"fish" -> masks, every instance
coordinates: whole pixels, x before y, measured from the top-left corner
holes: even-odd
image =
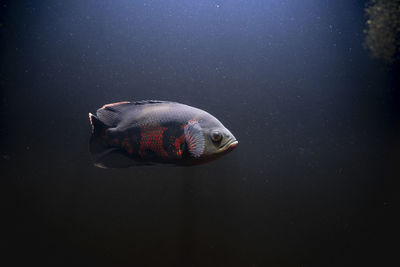
[[[91,135],[89,143],[89,150],[93,158],[94,165],[101,168],[123,168],[135,166],[162,164],[169,164],[186,166],[202,164],[219,158],[237,147],[238,141],[234,136],[217,118],[205,111],[191,106],[175,102],[155,100],[143,100],[141,101],[124,101],[105,105],[98,109],[95,114],[89,113],[89,119],[91,127]]]

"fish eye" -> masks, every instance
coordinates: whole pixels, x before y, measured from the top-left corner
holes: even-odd
[[[222,133],[216,130],[214,131],[212,131],[211,134],[211,138],[213,142],[220,142],[222,139]]]

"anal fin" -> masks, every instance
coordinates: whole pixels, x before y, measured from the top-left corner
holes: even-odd
[[[123,154],[123,152],[117,148],[110,148],[106,150],[105,150],[100,153],[94,155],[94,161],[95,161],[94,165],[101,168],[126,168],[131,166],[136,165],[134,160],[131,159],[127,156]]]

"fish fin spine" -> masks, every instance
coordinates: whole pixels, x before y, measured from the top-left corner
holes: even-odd
[[[108,127],[94,115],[91,113],[89,113],[89,119],[91,126],[92,134],[97,136],[98,135],[102,134]]]

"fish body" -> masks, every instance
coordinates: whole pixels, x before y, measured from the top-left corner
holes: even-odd
[[[89,147],[96,166],[106,168],[118,168],[141,165],[149,165],[159,163],[167,163],[179,165],[192,165],[204,163],[215,159],[225,154],[235,148],[238,142],[229,130],[224,127],[220,121],[210,114],[203,110],[179,103],[154,100],[131,102],[127,101],[108,104],[97,110],[96,114],[89,113],[89,117],[92,128],[92,134]]]

